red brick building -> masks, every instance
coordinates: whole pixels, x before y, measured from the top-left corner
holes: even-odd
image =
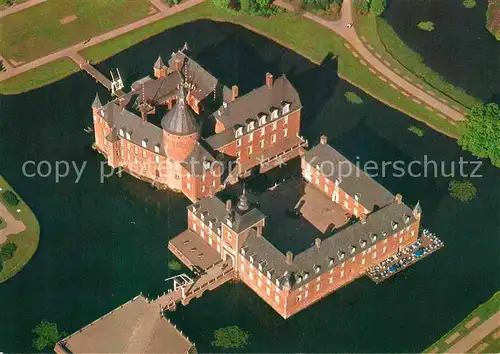
[[[94,147],[106,156],[109,166],[123,169],[135,177],[151,182],[157,186],[167,188],[184,193],[192,202],[207,196],[212,196],[229,184],[235,183],[256,168],[264,172],[288,160],[300,155],[307,143],[299,134],[301,105],[297,92],[284,75],[275,80],[269,72],[266,76],[264,85],[240,97],[237,85],[230,90],[223,86],[209,73],[187,55],[184,50],[173,53],[167,67],[159,57],[153,67],[155,78],[146,77],[133,83],[130,92],[104,105],[97,95],[92,105],[95,137]],[[220,90],[224,99],[219,109],[204,120],[214,121],[214,131],[208,136],[201,136],[201,127],[205,122],[197,115],[206,110],[206,103],[213,103]],[[160,126],[148,121],[164,109],[169,109],[162,117]]]
[[[394,255],[398,250],[415,242],[418,236],[421,213],[419,205],[412,209],[403,203],[401,195],[394,196],[326,143],[326,137],[322,137],[321,143],[305,153],[302,158],[302,171],[307,189],[320,191],[312,197],[312,203],[328,203],[340,206],[345,212],[358,217],[355,221],[338,227],[333,233],[319,232],[311,246],[295,255],[290,251],[281,252],[271,241],[272,235],[266,236],[267,216],[250,203],[244,189],[236,203],[230,200],[224,201],[215,196],[203,198],[188,208],[188,228],[194,238],[200,237],[221,255],[222,259],[231,261],[237,272],[237,277],[247,285],[284,318],[289,317],[366,273],[367,269]],[[334,164],[341,162],[352,170],[351,174],[328,172],[320,167],[327,161]],[[169,248],[182,260],[178,238],[170,241]],[[318,225],[312,218],[308,222]]]

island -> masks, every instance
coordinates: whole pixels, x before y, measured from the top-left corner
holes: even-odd
[[[40,227],[36,218],[32,211],[16,193],[2,176],[0,176],[0,271],[0,283],[4,282],[20,271],[29,261],[35,253],[38,247],[40,231]]]

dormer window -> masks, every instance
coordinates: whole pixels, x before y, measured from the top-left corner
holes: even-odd
[[[350,249],[350,253],[353,254],[355,253],[356,249],[356,247],[355,246],[351,246]]]
[[[404,221],[406,225],[410,220],[410,216],[408,215],[404,215]]]
[[[223,108],[227,108],[227,103],[225,100],[223,103]]]
[[[356,193],[354,197],[355,197],[355,201],[359,201],[359,193]]]
[[[301,276],[297,276],[296,281],[298,282],[296,283],[301,283],[302,279],[302,277]]]
[[[220,237],[221,233],[221,228],[219,228],[221,227],[217,228],[217,233]]]
[[[244,256],[246,253],[246,249],[244,246],[241,250],[241,254]]]
[[[249,258],[250,263],[253,264],[254,262],[254,258],[252,254]]]
[[[266,273],[267,278],[270,280],[271,280],[272,275],[271,271],[268,270]]]
[[[119,132],[120,136],[124,137],[124,133],[125,134],[123,129],[119,129],[121,130]]]
[[[345,257],[345,253],[344,252],[339,250],[337,253],[337,255],[339,259],[340,260],[341,260]]]
[[[270,109],[271,113],[271,119],[276,119],[278,116],[278,109],[274,107]]]
[[[142,147],[146,148],[147,146],[147,139],[142,140],[142,144],[141,142]]]
[[[211,220],[209,222],[209,227],[212,228],[213,226],[213,224]]]
[[[160,149],[158,144],[156,145],[155,145],[154,149],[155,153],[159,153]]]
[[[278,279],[276,279],[275,283],[278,288],[280,285],[280,280]]]
[[[232,228],[232,222],[230,218],[228,217],[226,220],[227,223],[230,228]]]
[[[386,237],[387,236],[387,232],[383,231],[382,233],[383,237]]]
[[[126,137],[129,141],[131,137],[131,133],[129,132],[126,133]]]
[[[283,114],[287,114],[289,112],[290,108],[290,103],[289,103],[285,101],[283,101],[282,104],[282,112]]]
[[[308,273],[306,272],[305,271],[303,276],[304,280],[308,278]]]
[[[258,117],[259,125],[262,126],[266,124],[266,119],[267,115],[262,113],[263,114],[259,114],[259,119]]]
[[[249,132],[255,129],[254,125],[255,124],[254,121],[250,121],[247,126],[247,131]]]
[[[392,229],[395,230],[397,229],[398,225],[398,223],[393,221],[392,220],[391,225]]]
[[[330,267],[333,266],[334,262],[334,259],[332,258],[330,258],[328,263]]]
[[[205,171],[209,169],[210,169],[210,165],[211,165],[209,161],[205,160],[203,162],[203,167]]]
[[[313,268],[315,273],[319,273],[321,269],[322,268],[318,265],[315,265]]]
[[[359,243],[361,247],[361,248],[365,248],[366,246],[366,242],[365,240],[361,240],[360,238]]]
[[[374,233],[371,233],[370,236],[371,241],[374,242],[376,241],[377,237],[378,236]]]

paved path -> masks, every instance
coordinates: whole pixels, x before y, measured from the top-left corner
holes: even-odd
[[[445,116],[452,120],[459,121],[465,119],[464,115],[446,104],[440,101],[416,86],[411,84],[393,71],[367,49],[356,33],[354,26],[348,27],[349,23],[353,24],[353,9],[352,0],[344,0],[342,8],[342,12],[341,19],[337,21],[330,21],[323,19],[308,12],[304,12],[303,16],[324,26],[334,31],[345,39],[359,54],[363,59],[367,62],[386,79],[403,91],[408,93],[416,99],[423,102],[429,107],[440,112]],[[287,4],[281,0],[277,0],[273,3],[284,8],[288,8]]]
[[[452,353],[465,353],[479,342],[485,337],[492,332],[497,328],[500,327],[500,311],[491,317],[478,326],[466,336],[460,340],[454,345],[447,350],[447,352]]]
[[[159,12],[153,15],[116,29],[92,38],[92,40],[80,42],[70,47],[61,50],[40,58],[28,63],[12,68],[0,73],[0,82],[14,76],[35,68],[66,57],[70,57],[74,58],[76,53],[84,49],[130,32],[184,10],[201,3],[206,0],[189,0],[169,8],[161,3],[161,0],[151,0],[151,3],[158,8]]]
[[[46,1],[48,0],[30,0],[28,1],[20,4],[16,4],[0,11],[0,18],[4,17],[23,10],[33,6],[37,5]]]
[[[25,230],[26,228],[23,222],[15,219],[14,217],[0,201],[0,217],[7,225],[6,227],[0,230],[0,245],[4,243],[9,235],[17,234]]]

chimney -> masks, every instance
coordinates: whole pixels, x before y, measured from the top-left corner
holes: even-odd
[[[293,253],[291,251],[287,251],[286,256],[286,262],[288,265],[292,265],[293,261],[293,257],[294,257]]]
[[[327,144],[328,140],[326,135],[322,135],[320,138],[320,143],[324,145]]]
[[[266,73],[266,86],[270,89],[272,89],[273,83],[273,76],[270,72]]]
[[[237,85],[233,85],[232,88],[232,96],[231,101],[233,101],[238,97],[239,93],[239,87]]]
[[[257,226],[257,230],[256,228],[257,233],[257,237],[261,237],[262,235],[262,231],[263,227],[261,226]]]
[[[362,215],[361,213],[360,220],[362,224],[366,224],[367,216],[367,215],[363,213]]]
[[[322,242],[320,238],[316,238],[315,241],[315,245],[317,249],[319,249],[321,245],[321,241]]]
[[[401,204],[402,202],[402,195],[400,194],[396,194],[395,199],[395,200],[397,204]]]
[[[229,215],[232,211],[232,202],[229,198],[226,202],[226,210]]]

